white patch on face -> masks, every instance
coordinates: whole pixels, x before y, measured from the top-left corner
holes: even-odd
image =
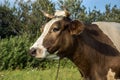
[[[110,68],[107,74],[107,80],[116,80],[115,77],[115,72],[112,72],[112,69]]]
[[[116,47],[119,52],[120,52],[120,23],[110,22],[94,22],[91,24],[97,24],[98,26],[104,33],[105,34],[109,37]]]
[[[48,33],[53,23],[55,23],[57,21],[61,20],[63,18],[56,18],[54,19],[53,19],[46,24],[44,28],[43,33],[41,35],[33,45],[33,46],[29,48],[32,49],[33,48],[38,49],[35,57],[38,58],[44,58],[50,54],[46,51],[48,50],[43,46],[43,41],[45,37]],[[40,48],[40,53],[39,51]]]

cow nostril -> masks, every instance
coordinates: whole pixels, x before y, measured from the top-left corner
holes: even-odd
[[[29,53],[31,54],[29,55],[35,56],[36,54],[36,49],[34,48],[32,48]]]

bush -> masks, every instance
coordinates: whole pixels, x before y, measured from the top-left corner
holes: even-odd
[[[22,36],[11,37],[8,39],[4,39],[0,40],[0,70],[7,69],[12,69],[21,68],[25,68],[27,66],[31,66],[33,61],[35,60],[33,59],[29,56],[28,55],[29,46],[31,45],[30,42],[31,44],[29,37],[30,36],[24,35]]]
[[[12,37],[0,40],[0,70],[11,69],[20,69],[29,68],[33,67],[31,68],[37,68],[35,67],[42,69],[47,69],[53,67],[57,67],[58,63],[58,61],[54,60],[46,60],[46,59],[41,61],[31,57],[28,53],[29,47],[33,44],[31,43],[35,41],[33,40],[36,40],[35,38],[33,39],[33,36],[31,37],[25,34],[21,36]],[[72,66],[70,62],[71,61],[69,61],[66,59],[65,59],[61,61],[61,65],[63,68],[66,64],[67,62],[67,67],[71,67]]]

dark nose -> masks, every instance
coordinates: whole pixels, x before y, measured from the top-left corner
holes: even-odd
[[[33,48],[31,49],[30,49],[29,53],[31,56],[35,56],[36,54],[36,50],[38,49]]]

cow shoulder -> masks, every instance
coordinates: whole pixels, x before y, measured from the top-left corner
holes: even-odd
[[[89,41],[86,42],[90,45],[88,46],[90,46],[96,50],[97,51],[105,55],[110,55],[108,56],[112,55],[110,56],[120,55],[118,54],[119,52],[118,51],[109,37],[105,34],[103,32],[98,26],[99,25],[93,24],[86,24],[85,27],[85,31],[89,37],[90,38]],[[92,42],[90,42],[91,39]]]
[[[107,34],[107,36],[112,42],[119,52],[120,52],[120,36],[119,38],[120,32],[120,23],[112,22],[94,22],[91,24],[96,24],[101,30],[106,36]]]

